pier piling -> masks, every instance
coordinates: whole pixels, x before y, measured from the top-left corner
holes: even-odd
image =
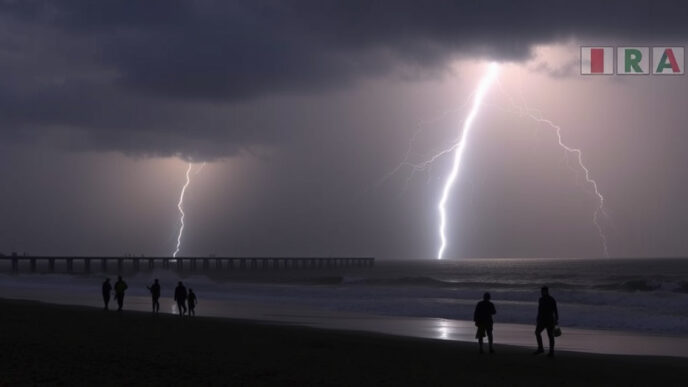
[[[53,273],[57,271],[57,262],[61,271],[69,273],[79,272],[88,273],[93,272],[92,261],[100,261],[99,271],[107,274],[109,267],[108,261],[116,261],[117,273],[145,270],[153,271],[157,263],[163,270],[192,271],[210,271],[212,262],[214,261],[214,270],[239,270],[246,271],[311,270],[368,267],[373,267],[375,259],[371,257],[357,258],[324,258],[306,257],[302,258],[288,257],[262,257],[248,258],[244,257],[202,258],[187,257],[183,258],[153,257],[84,257],[9,256],[11,257],[0,257],[0,271],[9,269],[13,274],[28,269],[30,273],[40,272],[38,261],[48,261],[48,272]],[[21,264],[22,260],[29,264]],[[74,265],[75,259],[79,265]]]

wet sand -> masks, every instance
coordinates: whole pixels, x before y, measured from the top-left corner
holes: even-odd
[[[685,359],[661,357],[621,356],[560,352],[555,359],[531,355],[529,349],[496,345],[497,355],[479,355],[474,344],[451,341],[409,338],[370,333],[338,331],[217,318],[183,318],[167,314],[156,316],[143,312],[105,312],[94,308],[51,305],[27,301],[0,300],[0,385],[163,385],[299,385],[532,385],[684,385],[688,375]]]

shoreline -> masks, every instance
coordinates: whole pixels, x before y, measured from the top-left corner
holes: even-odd
[[[556,383],[562,385],[643,385],[647,384],[682,385],[688,376],[684,359],[668,357],[606,355],[560,351],[554,359],[531,355],[527,348],[496,344],[497,355],[479,355],[476,343],[406,337],[370,332],[331,330],[264,321],[239,320],[219,317],[182,318],[168,314],[153,315],[149,312],[106,312],[93,307],[57,305],[34,301],[0,299],[0,327],[0,342],[5,350],[0,351],[0,373],[3,384],[167,384],[304,385],[405,385],[430,384],[434,385],[481,384],[542,385]]]
[[[509,340],[531,347],[539,287],[543,281],[554,287],[565,333],[559,343],[572,349],[590,352],[634,354],[633,348],[621,348],[609,339],[602,345],[590,338],[612,336],[638,342],[642,336],[649,345],[636,346],[638,354],[672,354],[688,357],[688,311],[684,308],[688,301],[688,293],[676,291],[675,287],[688,276],[688,263],[669,263],[665,260],[642,260],[637,264],[590,263],[577,259],[571,261],[551,260],[518,260],[514,263],[491,260],[464,262],[382,262],[373,269],[357,273],[339,270],[311,271],[211,271],[200,273],[179,273],[167,270],[142,271],[125,275],[130,288],[127,294],[127,309],[150,310],[150,296],[146,287],[157,277],[163,286],[162,296],[170,297],[177,281],[182,280],[199,295],[202,315],[295,321],[321,326],[334,323],[335,317],[354,318],[355,329],[376,331],[383,322],[405,336],[438,337],[473,341],[472,323],[462,325],[460,320],[471,320],[475,305],[485,290],[491,290],[498,312],[495,329],[500,341]],[[31,299],[58,303],[99,306],[103,273],[87,275],[0,275],[2,297]],[[172,301],[163,299],[162,308],[171,312]],[[677,346],[668,336],[676,337],[685,345]],[[576,333],[577,337],[571,342],[569,333]],[[590,345],[579,346],[580,338]],[[389,317],[404,324],[391,323]]]
[[[321,310],[297,305],[217,300],[204,300],[198,312],[205,317],[307,327],[329,330],[377,333],[409,338],[435,339],[468,343],[475,343],[475,328],[472,321],[431,317],[395,316]],[[679,335],[653,334],[631,331],[578,328],[563,326],[564,335],[556,340],[558,350],[586,353],[617,355],[673,357],[688,358],[688,337]],[[531,350],[535,349],[534,325],[495,322],[495,344],[508,345]],[[19,297],[10,297],[6,299],[43,302],[49,304],[100,309],[100,301],[90,297],[77,299],[70,297],[59,299],[44,296],[36,297],[27,294]],[[150,297],[136,296],[127,296],[125,303],[125,310],[147,313],[150,309]],[[162,297],[160,301],[164,315],[176,312],[176,304],[168,297]]]

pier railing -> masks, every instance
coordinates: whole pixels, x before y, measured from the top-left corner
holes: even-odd
[[[152,270],[158,268],[167,270],[188,271],[257,270],[308,270],[353,267],[374,267],[375,258],[369,257],[330,257],[326,258],[310,257],[184,257],[177,258],[165,257],[106,257],[54,256],[0,256],[1,270],[15,273],[24,272],[52,272],[81,273],[117,271],[133,271]]]

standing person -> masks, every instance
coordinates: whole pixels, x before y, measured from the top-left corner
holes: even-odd
[[[114,287],[115,293],[115,297],[117,301],[118,305],[118,311],[122,311],[125,292],[128,288],[128,285],[123,280],[121,276],[118,276],[118,279]]]
[[[112,290],[112,286],[110,283],[110,278],[106,278],[102,285],[102,295],[104,303],[104,308],[105,310],[109,310],[109,303],[111,295]]]
[[[193,289],[189,288],[189,291],[187,300],[188,304],[189,316],[195,316],[195,306],[197,302],[197,298],[194,292],[193,293]]]
[[[153,284],[151,286],[147,287],[151,294],[152,298],[152,306],[154,314],[159,312],[159,307],[160,289],[159,280],[155,279]]]
[[[479,352],[483,354],[483,339],[486,334],[488,338],[489,350],[491,354],[495,353],[493,346],[493,320],[492,316],[496,314],[496,310],[494,304],[490,302],[491,296],[487,291],[483,296],[483,300],[477,303],[474,313],[474,321],[477,328],[476,336],[479,342]]]
[[[186,309],[187,291],[182,282],[180,280],[177,285],[175,292],[174,298],[177,303],[180,317],[186,314]]]
[[[549,350],[548,357],[554,357],[554,347],[555,343],[554,336],[554,330],[559,318],[558,311],[555,299],[549,295],[549,290],[547,286],[543,286],[541,289],[541,296],[539,300],[537,320],[537,324],[535,332],[538,348],[533,354],[536,355],[544,353],[544,349],[541,335],[542,331],[546,329],[549,340]]]

